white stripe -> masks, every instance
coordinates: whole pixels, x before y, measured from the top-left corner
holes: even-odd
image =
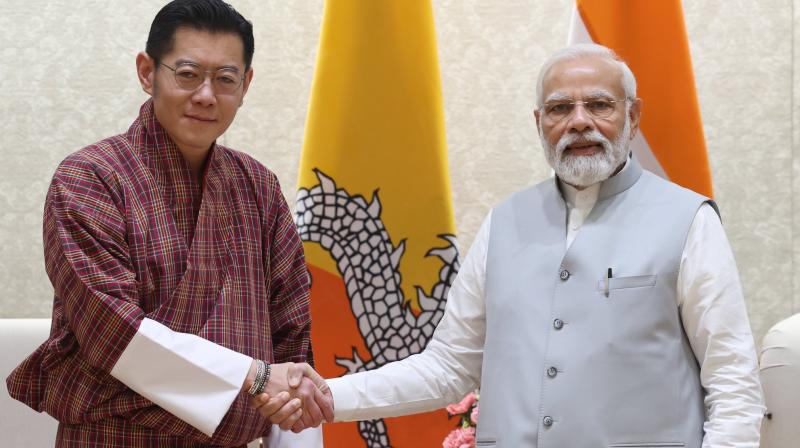
[[[631,147],[633,152],[642,166],[644,168],[665,179],[669,179],[664,170],[654,155],[647,142],[640,128],[631,143]],[[578,11],[577,7],[574,7],[568,37],[568,45],[580,43],[594,43]]]
[[[594,43],[583,22],[577,7],[574,7],[573,10],[567,44],[570,45],[580,43]]]

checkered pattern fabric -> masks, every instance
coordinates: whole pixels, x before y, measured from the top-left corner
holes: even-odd
[[[237,398],[211,439],[129,389],[109,374],[145,316],[164,324],[175,331],[194,334],[241,353],[271,362],[310,361],[309,278],[302,247],[276,176],[248,155],[217,145],[212,148],[202,181],[198,183],[179,151],[155,117],[151,100],[142,105],[139,117],[125,134],[112,137],[70,155],[57,169],[48,192],[44,218],[45,265],[55,291],[51,337],[12,373],[6,382],[12,396],[39,411],[44,411],[61,421],[57,447],[168,447],[239,446],[269,431],[268,422],[248,407],[245,395]]]

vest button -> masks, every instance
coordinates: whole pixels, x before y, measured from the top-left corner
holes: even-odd
[[[553,425],[554,422],[551,416],[545,416],[543,419],[543,424],[545,427],[549,427]]]
[[[568,270],[564,269],[562,269],[559,274],[560,278],[562,281],[566,281],[570,276],[570,272]]]
[[[564,324],[563,320],[556,318],[553,322],[553,327],[557,330],[559,330],[563,328]]]
[[[556,367],[552,366],[547,369],[547,375],[551,378],[552,378],[556,377],[558,372]]]

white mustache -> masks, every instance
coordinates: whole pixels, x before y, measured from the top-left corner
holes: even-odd
[[[600,144],[603,148],[605,153],[609,153],[612,145],[610,141],[594,128],[580,133],[567,133],[560,138],[556,145],[556,157],[560,160],[567,147],[576,143]]]

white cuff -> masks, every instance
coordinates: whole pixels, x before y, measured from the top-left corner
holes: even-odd
[[[239,393],[253,359],[195,335],[176,332],[153,320],[145,318],[134,336],[111,371],[111,375],[141,395],[211,437]]]
[[[332,393],[334,404],[334,422],[351,421],[356,420],[356,411],[358,408],[358,394],[351,382],[352,378],[342,377],[327,379],[326,382]]]

